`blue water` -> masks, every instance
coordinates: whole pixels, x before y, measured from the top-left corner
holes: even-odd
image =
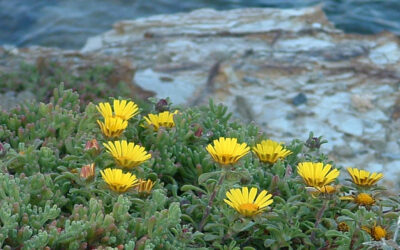
[[[130,0],[0,0],[0,44],[9,44],[21,47],[32,45],[53,46],[64,48],[78,48],[82,47],[87,38],[111,29],[113,22],[124,19],[131,19],[158,14],[185,12],[199,8],[231,9],[245,7],[261,7],[288,8],[309,6],[321,3],[329,19],[339,28],[351,33],[373,34],[386,29],[400,35],[400,0],[260,0],[138,0],[134,1]]]

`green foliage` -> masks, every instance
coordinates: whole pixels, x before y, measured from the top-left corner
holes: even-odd
[[[1,72],[0,77],[0,94],[9,91],[16,91],[14,92],[29,91],[34,93],[38,101],[49,102],[53,95],[52,90],[62,83],[69,89],[73,89],[80,94],[80,101],[84,104],[91,102],[95,102],[106,99],[110,96],[117,96],[130,97],[132,92],[127,83],[120,82],[111,87],[108,83],[113,76],[116,66],[111,64],[107,65],[96,65],[82,69],[78,73],[72,74],[70,70],[65,66],[52,62],[52,63],[40,65],[33,65],[24,63],[14,72]]]
[[[211,100],[208,106],[180,109],[174,118],[175,128],[160,128],[157,132],[150,127],[143,127],[145,111],[129,120],[129,126],[120,138],[140,144],[152,154],[152,158],[131,171],[139,178],[150,179],[157,182],[149,195],[141,195],[134,189],[122,194],[111,191],[101,177],[100,170],[117,167],[114,160],[101,145],[108,140],[103,136],[95,120],[101,119],[93,103],[81,108],[78,94],[61,86],[53,91],[48,103],[38,103],[24,104],[12,110],[0,112],[0,243],[1,249],[211,249],[339,249],[354,249],[366,247],[386,248],[398,245],[398,239],[392,239],[396,230],[400,203],[399,198],[386,195],[383,187],[377,186],[368,189],[355,186],[348,181],[341,181],[342,188],[334,195],[316,194],[308,191],[295,169],[299,162],[309,161],[333,164],[320,150],[320,145],[327,142],[313,135],[305,142],[296,139],[284,146],[293,153],[273,164],[260,162],[255,154],[250,153],[244,157],[233,167],[222,167],[215,163],[205,147],[220,137],[234,137],[252,147],[262,140],[272,136],[262,132],[254,123],[244,124],[231,119],[231,115],[223,105],[215,105]],[[244,217],[224,202],[227,190],[244,186],[266,190],[273,195],[273,203],[262,213],[253,217]],[[354,202],[340,200],[341,195],[368,192],[377,200],[373,206],[360,206]],[[375,241],[363,228],[381,224],[389,233],[386,241]],[[95,173],[93,179],[83,179],[80,175],[80,168],[89,163],[95,163]],[[176,109],[167,101],[160,102],[153,100],[152,112]],[[100,142],[100,151],[84,149],[86,142],[95,138]],[[339,224],[344,222],[348,227],[348,231],[339,231]]]

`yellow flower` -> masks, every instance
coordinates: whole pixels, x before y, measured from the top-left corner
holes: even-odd
[[[367,206],[373,205],[375,202],[374,198],[370,195],[366,193],[361,193],[354,197],[354,202],[360,205]]]
[[[173,112],[175,113],[171,113],[168,111],[164,111],[164,112],[157,114],[148,114],[148,117],[144,117],[148,125],[149,126],[153,126],[155,131],[156,131],[161,127],[171,128],[175,126],[174,119],[173,121],[173,116],[179,112],[177,111]]]
[[[93,178],[95,174],[95,164],[93,163],[91,164],[89,164],[82,167],[80,172],[80,176],[82,179],[89,180]]]
[[[339,176],[340,172],[339,170],[335,169],[331,171],[331,165],[329,164],[323,165],[323,163],[304,162],[298,164],[297,169],[298,173],[303,179],[308,186],[315,187],[315,188],[319,187],[323,187],[332,182]]]
[[[375,172],[371,174],[370,172],[364,170],[360,170],[356,168],[347,168],[347,170],[349,173],[353,181],[356,185],[362,186],[369,187],[373,185],[383,178],[383,174],[381,173],[375,173]]]
[[[150,179],[146,181],[147,180],[139,179],[139,183],[137,187],[137,189],[139,194],[149,195],[150,194],[152,189],[155,184],[156,183],[150,180]]]
[[[268,193],[265,189],[259,194],[256,199],[257,192],[257,188],[251,188],[250,193],[247,187],[242,187],[242,189],[230,189],[226,194],[227,199],[223,199],[227,204],[236,210],[241,214],[247,217],[253,216],[262,212],[271,204],[273,203],[272,196],[271,194],[266,194]]]
[[[362,226],[361,229],[365,231],[369,234],[370,234],[373,239],[377,241],[381,241],[380,240],[387,237],[387,232],[383,227],[374,225],[372,228],[370,228],[366,226]]]
[[[255,152],[260,160],[260,161],[264,162],[275,163],[278,159],[282,159],[291,154],[292,152],[288,150],[283,148],[282,145],[275,141],[269,140],[263,140],[253,148],[253,152]]]
[[[151,155],[146,152],[144,147],[136,145],[132,142],[128,143],[126,140],[118,141],[113,142],[109,141],[106,143],[102,143],[107,150],[114,158],[117,163],[121,166],[125,168],[131,168],[135,167],[139,165],[145,161],[151,158]]]
[[[250,150],[246,143],[239,144],[236,138],[227,138],[221,137],[213,141],[214,145],[209,144],[206,148],[215,161],[219,163],[224,165],[233,164],[237,162],[241,158],[247,154]]]
[[[366,193],[359,193],[358,195],[354,196],[355,195],[348,196],[344,196],[340,197],[340,200],[351,201],[358,204],[358,205],[369,206],[373,205],[375,203],[375,199],[370,195]]]
[[[114,100],[113,103],[113,107],[114,113],[112,110],[110,103],[99,103],[99,105],[95,107],[105,119],[111,117],[118,117],[122,119],[123,120],[128,120],[137,114],[138,114],[138,107],[134,102],[126,100]]]
[[[128,122],[117,117],[108,117],[107,119],[106,117],[104,123],[98,120],[97,121],[97,122],[99,125],[103,134],[107,137],[111,138],[120,136],[124,131],[128,124]]]
[[[101,175],[104,180],[108,185],[110,189],[116,192],[121,193],[125,192],[130,188],[136,185],[138,181],[135,175],[133,175],[130,173],[123,173],[121,169],[112,169],[108,168],[103,171],[100,171]]]

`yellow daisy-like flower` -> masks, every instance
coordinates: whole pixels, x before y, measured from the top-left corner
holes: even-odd
[[[138,114],[138,107],[134,102],[126,100],[114,100],[113,103],[113,111],[110,104],[111,103],[99,103],[99,105],[95,107],[105,119],[109,117],[118,117],[122,119],[123,120],[128,120],[137,114]]]
[[[104,119],[106,120],[103,122],[99,120],[97,120],[97,124],[98,123],[103,134],[107,137],[111,138],[115,137],[119,137],[124,131],[126,128],[128,124],[128,122],[117,117],[109,117]]]
[[[308,186],[315,187],[315,188],[319,187],[323,187],[332,182],[339,176],[340,172],[339,170],[335,169],[334,168],[331,172],[331,165],[329,164],[324,165],[323,163],[304,162],[298,164],[297,169],[298,173],[303,179]]]
[[[369,187],[375,184],[381,179],[383,178],[383,174],[381,173],[375,173],[375,172],[371,174],[370,172],[364,170],[360,170],[356,168],[347,168],[347,170],[349,173],[354,183],[355,184],[360,186]]]
[[[386,238],[388,234],[387,233],[386,229],[382,228],[384,227],[374,225],[374,226],[370,228],[366,226],[362,226],[361,229],[367,232],[375,241],[379,241],[384,238]]]
[[[107,150],[114,158],[117,164],[125,168],[129,168],[130,169],[139,165],[145,161],[151,158],[151,155],[146,152],[144,147],[136,145],[132,142],[127,143],[126,139],[121,141],[114,141],[116,142],[109,141],[106,143],[102,143]]]
[[[366,193],[359,193],[358,195],[344,196],[340,197],[340,200],[351,201],[358,204],[359,205],[366,206],[370,206],[374,204],[375,204],[375,199],[370,195]]]
[[[152,189],[155,184],[156,183],[151,180],[150,179],[146,181],[147,180],[139,179],[139,183],[137,187],[138,193],[141,194],[148,195],[150,194]]]
[[[174,115],[178,113],[178,111],[173,112],[175,113],[171,113],[168,111],[164,111],[164,112],[157,114],[148,114],[148,116],[143,118],[146,120],[148,126],[153,126],[155,131],[158,131],[159,127],[162,127],[171,128],[175,126],[175,123],[173,119]]]
[[[228,199],[224,199],[225,203],[226,203],[230,206],[236,210],[241,214],[247,217],[251,217],[264,211],[269,205],[273,203],[272,196],[271,194],[266,194],[268,193],[265,189],[259,194],[256,199],[257,192],[257,188],[251,188],[249,192],[247,187],[242,187],[242,189],[231,189],[225,194]]]
[[[237,161],[248,153],[250,149],[246,143],[239,144],[236,138],[227,138],[221,137],[213,141],[214,147],[210,144],[205,148],[210,154],[216,162],[224,165],[233,164],[237,162]]]
[[[253,152],[255,152],[260,160],[261,161],[263,162],[274,163],[279,159],[283,159],[284,158],[292,153],[291,151],[283,148],[282,145],[275,141],[269,140],[263,140],[253,148]]]
[[[354,197],[354,202],[360,205],[366,206],[370,206],[374,204],[375,202],[374,198],[370,195],[366,193],[361,193]]]
[[[138,181],[135,175],[133,175],[130,173],[123,173],[121,169],[113,169],[107,168],[107,169],[100,171],[101,175],[104,180],[108,185],[110,189],[114,191],[119,193],[123,193],[127,191],[130,188],[136,185]]]

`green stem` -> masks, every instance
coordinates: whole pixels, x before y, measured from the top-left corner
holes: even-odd
[[[222,173],[218,182],[214,187],[213,193],[211,195],[205,212],[199,225],[198,230],[199,231],[201,232],[203,229],[205,225],[207,219],[211,211],[212,206],[218,190],[226,176],[226,171],[222,172]]]
[[[314,225],[314,229],[318,229],[317,228],[327,207],[329,200],[325,200],[321,208],[318,212],[316,216],[316,220]],[[316,231],[313,231],[310,238],[312,242],[315,242],[316,238],[315,237]]]

